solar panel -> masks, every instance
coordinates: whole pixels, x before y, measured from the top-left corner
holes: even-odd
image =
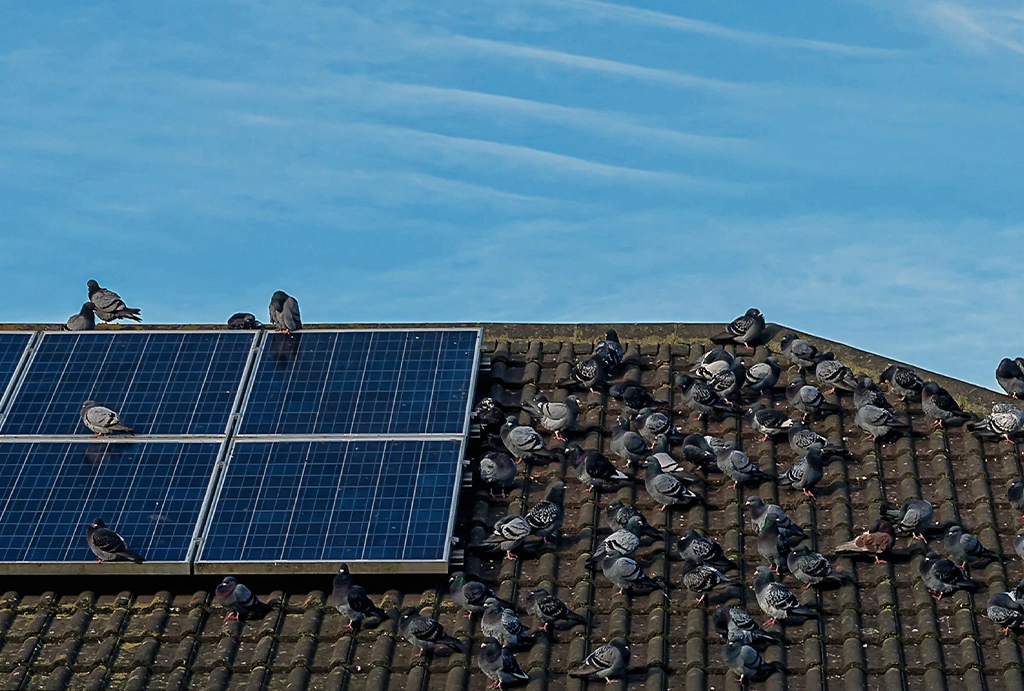
[[[25,349],[33,337],[31,333],[0,333],[0,411],[6,399],[8,392],[12,388],[13,380],[23,357]]]
[[[58,436],[90,433],[81,422],[79,413],[82,402],[91,399],[116,411],[137,435],[225,435],[256,334],[243,332],[164,332],[103,332],[45,333],[35,348],[0,427],[0,433],[7,435],[39,435]]]
[[[222,443],[156,442],[141,443],[77,442],[0,442],[0,531],[0,563],[0,571],[37,573],[25,564],[56,562],[66,564],[70,562],[95,563],[95,557],[88,548],[85,537],[87,526],[98,516],[123,537],[130,548],[146,557],[154,565],[123,564],[134,572],[168,571],[167,561],[181,566],[170,570],[188,574],[193,538]],[[116,564],[102,564],[102,572],[109,572]]]
[[[475,329],[431,330],[321,331],[267,335],[244,407],[239,435],[371,434],[375,435],[442,434],[463,434],[476,369],[480,332]]]
[[[332,570],[337,561],[403,562],[446,562],[461,455],[461,441],[441,440],[363,440],[355,441],[318,441],[234,442],[195,568],[226,562],[332,562]]]

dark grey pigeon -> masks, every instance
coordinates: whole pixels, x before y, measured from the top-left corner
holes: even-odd
[[[504,648],[514,648],[534,643],[534,637],[530,635],[513,610],[504,607],[496,598],[489,598],[485,603],[481,619],[481,632],[485,636],[494,637]]]
[[[1024,481],[1019,477],[1015,477],[1009,483],[1007,491],[1007,496],[1010,504],[1018,513],[1022,514],[1018,520],[1024,522]]]
[[[250,617],[257,618],[263,617],[270,609],[270,605],[263,602],[243,584],[233,577],[229,576],[215,587],[215,601],[229,612],[224,621],[232,620],[241,621]]]
[[[979,436],[992,436],[1001,437],[1010,443],[1014,443],[1012,436],[1024,426],[1024,411],[1012,404],[994,404],[990,415],[977,422],[971,422],[966,425],[967,429]]]
[[[831,563],[822,554],[813,551],[805,545],[799,545],[790,552],[787,558],[787,567],[794,576],[808,586],[824,586],[849,580],[835,571]]]
[[[949,559],[941,557],[934,552],[930,552],[921,563],[919,568],[921,579],[930,593],[937,600],[941,600],[944,595],[951,594],[959,590],[977,590],[978,584],[970,579]]]
[[[537,394],[532,401],[526,403],[523,408],[546,429],[552,432],[557,439],[564,441],[565,439],[563,432],[572,428],[575,424],[580,411],[580,399],[573,395],[568,396],[563,402],[551,402],[542,394]]]
[[[852,370],[845,364],[832,358],[819,360],[815,368],[815,377],[819,385],[824,385],[831,388],[824,393],[833,393],[838,390],[853,392],[857,389],[857,384]]]
[[[804,456],[811,448],[828,453],[841,454],[844,450],[816,432],[807,428],[803,422],[796,420],[788,427],[788,439],[791,447],[798,456]]]
[[[488,488],[493,497],[494,489],[500,489],[503,498],[506,494],[507,490],[514,486],[517,473],[516,463],[508,454],[500,452],[489,452],[480,459],[479,466],[479,475],[481,480]]]
[[[545,544],[551,539],[557,540],[563,520],[563,504],[566,486],[561,480],[556,480],[549,485],[546,498],[532,507],[526,514],[526,518],[534,534],[543,538]]]
[[[530,678],[520,667],[511,650],[502,647],[498,641],[492,637],[485,637],[481,645],[477,658],[477,664],[480,670],[494,682],[488,688],[495,688],[500,689],[507,684],[514,684],[526,681]]]
[[[945,389],[935,382],[927,382],[922,391],[922,410],[929,417],[933,419],[935,427],[944,427],[962,423],[972,418],[971,414],[963,411],[953,397]]]
[[[777,359],[773,354],[765,358],[763,362],[752,365],[746,370],[745,381],[747,387],[756,392],[763,394],[770,392],[778,382],[781,374],[781,367]]]
[[[760,566],[756,569],[754,581],[754,589],[757,602],[761,610],[771,618],[764,625],[770,626],[791,616],[796,616],[806,618],[815,618],[819,615],[813,610],[802,605],[793,593],[784,585],[776,580],[775,576],[768,567]]]
[[[630,429],[630,419],[625,416],[619,416],[609,446],[611,452],[625,462],[638,464],[644,461],[649,453],[648,445],[640,435]]]
[[[461,643],[456,639],[446,633],[443,626],[435,619],[420,615],[415,608],[410,607],[401,612],[399,622],[399,628],[402,635],[408,642],[420,649],[417,657],[428,652],[433,653],[444,646],[456,652],[464,652]]]
[[[848,542],[837,545],[835,549],[836,554],[860,554],[873,556],[876,563],[885,563],[884,557],[888,556],[891,549],[895,543],[896,537],[894,529],[889,521],[881,519],[872,523],[865,532]]]
[[[722,658],[727,667],[737,675],[741,685],[747,682],[760,682],[769,678],[774,672],[778,671],[778,664],[766,662],[755,648],[737,641],[731,641],[722,647]]]
[[[661,506],[660,511],[677,506],[685,508],[702,501],[702,497],[689,489],[675,476],[663,472],[659,461],[654,455],[646,460],[645,481],[645,487],[647,491]]]
[[[571,677],[584,677],[592,675],[605,679],[609,684],[613,678],[624,677],[629,663],[631,654],[628,642],[625,638],[616,637],[607,644],[599,647],[584,659],[581,665],[568,672]]]
[[[638,586],[644,588],[667,590],[665,585],[649,577],[633,558],[612,555],[602,560],[602,571],[604,575],[611,583],[619,588],[618,594],[622,595],[624,591]]]
[[[645,408],[650,409],[667,406],[668,402],[656,398],[641,385],[634,382],[614,383],[609,389],[609,396],[619,402],[621,411],[630,416],[634,416]]]
[[[491,535],[484,539],[482,544],[493,549],[505,552],[505,558],[511,560],[517,559],[513,551],[521,546],[532,531],[532,527],[525,517],[517,515],[505,515],[497,521]]]
[[[716,373],[707,380],[707,385],[724,400],[734,400],[745,382],[746,375],[743,363],[739,361],[735,361],[731,367]]]
[[[1019,631],[1024,629],[1024,604],[1017,602],[1008,592],[1000,592],[992,596],[987,603],[986,616],[999,627],[1001,633],[1008,635],[1015,630]]]
[[[637,431],[649,446],[653,446],[658,436],[664,436],[669,441],[676,443],[682,442],[683,437],[671,423],[669,416],[663,412],[644,409],[636,417]]]
[[[880,382],[888,382],[893,391],[901,401],[905,400],[918,401],[925,383],[922,377],[918,374],[914,370],[896,365],[892,365],[880,375]]]
[[[702,603],[709,592],[718,587],[729,587],[733,582],[728,576],[712,566],[701,563],[688,557],[683,563],[681,571],[683,584],[691,591],[701,595],[694,602]]]
[[[592,357],[575,363],[570,372],[569,378],[558,382],[557,386],[564,388],[580,387],[589,390],[593,393],[598,393],[608,387],[608,370],[603,361],[597,358]]]
[[[89,280],[87,284],[89,301],[93,304],[94,314],[104,322],[109,322],[121,319],[130,319],[137,322],[143,321],[140,316],[141,310],[137,308],[128,308],[118,294],[105,288],[101,288],[95,280]]]
[[[1019,358],[1015,361],[1008,358],[1003,358],[997,367],[995,374],[996,379],[1001,388],[1005,391],[1007,395],[1013,398],[1021,398],[1024,393],[1024,372],[1019,363]]]
[[[549,593],[546,589],[540,587],[535,589],[529,594],[528,599],[530,606],[530,611],[542,624],[540,628],[548,632],[550,625],[557,625],[561,621],[569,622],[573,625],[587,624],[587,618],[573,611],[559,598]]]
[[[864,375],[857,378],[857,386],[854,392],[854,404],[857,409],[866,405],[870,405],[891,410],[892,406],[886,398],[884,392],[878,387],[870,376]]]
[[[773,572],[778,573],[782,567],[786,565],[786,559],[791,549],[789,541],[779,530],[776,517],[769,513],[764,519],[761,529],[757,536],[756,542],[758,553]]]
[[[781,410],[767,407],[760,403],[754,403],[743,417],[753,430],[761,434],[763,442],[774,436],[786,433],[794,422],[786,413]]]
[[[894,521],[893,526],[897,532],[908,534],[927,543],[924,532],[931,527],[934,511],[933,505],[925,499],[912,499],[906,503],[899,509],[883,508],[883,514],[888,518]]]
[[[792,521],[780,506],[773,504],[767,504],[757,495],[749,497],[744,504],[749,508],[751,517],[751,524],[754,531],[758,533],[762,530],[768,516],[774,516],[781,534],[789,540],[791,544],[796,544],[809,537],[801,527]]]
[[[93,304],[90,302],[85,302],[79,313],[69,317],[62,329],[65,331],[86,331],[95,329],[95,316]]]
[[[134,435],[133,429],[123,423],[116,412],[89,399],[83,403],[80,412],[81,419],[86,427],[95,433],[94,436],[102,436],[114,433],[122,433],[130,435]]]
[[[717,471],[717,452],[709,443],[705,436],[698,434],[690,434],[683,440],[682,449],[683,458],[693,464],[700,470],[704,472]]]
[[[268,309],[271,324],[278,330],[288,333],[302,329],[301,317],[298,304],[295,298],[282,291],[278,290],[272,296]]]
[[[664,435],[657,435],[652,446],[653,453],[647,458],[653,458],[657,459],[663,472],[669,473],[684,481],[692,484],[701,482],[698,478],[688,473],[685,467],[669,453],[670,447],[668,438]]]
[[[678,374],[674,382],[681,390],[681,400],[691,409],[698,413],[698,420],[717,411],[732,414],[740,414],[740,410],[734,405],[724,400],[711,388],[686,374]]]
[[[741,484],[759,483],[770,480],[775,479],[774,475],[763,471],[744,453],[738,449],[728,450],[723,450],[717,453],[717,465],[720,470],[733,481],[730,489],[735,489]]]
[[[944,544],[951,559],[963,569],[972,566],[982,567],[999,559],[997,554],[983,546],[974,536],[966,532],[960,525],[953,525],[948,528],[944,538]]]
[[[712,566],[723,572],[734,569],[738,570],[738,565],[733,561],[727,558],[722,547],[711,538],[701,534],[690,528],[679,540],[678,547],[680,555],[685,559],[689,559]]]
[[[114,561],[131,561],[138,564],[145,563],[144,557],[129,549],[122,537],[113,530],[107,527],[102,519],[96,518],[87,529],[87,543],[90,549],[96,556],[99,562]]]
[[[543,439],[539,433],[531,427],[518,425],[515,416],[508,416],[500,431],[500,437],[503,443],[517,461],[533,457],[545,457],[549,458],[554,455],[547,449]]]
[[[698,380],[705,382],[719,372],[729,369],[735,361],[735,357],[724,348],[718,347],[706,352],[698,358],[689,371]]]
[[[455,604],[467,612],[467,619],[475,613],[481,612],[487,599],[495,596],[491,589],[486,585],[469,577],[465,572],[457,571],[452,573],[449,582],[449,591]],[[508,602],[503,604],[508,606]]]
[[[808,450],[806,455],[797,461],[794,465],[779,476],[778,484],[787,485],[799,490],[806,496],[814,498],[813,488],[823,479],[825,462],[822,452],[815,448]]]
[[[258,329],[262,326],[252,313],[239,312],[234,314],[228,319],[227,324],[228,328],[234,330],[245,330]]]
[[[749,308],[745,314],[733,320],[723,332],[711,337],[712,342],[719,344],[735,343],[743,345],[752,350],[760,339],[765,329],[765,319],[757,308]]]
[[[642,527],[640,534],[658,538],[662,537],[662,533],[649,524],[649,523],[642,513],[633,506],[623,503],[621,499],[616,498],[611,502],[606,510],[606,514],[612,527],[616,529],[623,528],[628,524],[629,520],[635,517],[639,520]]]
[[[364,588],[354,583],[347,564],[341,563],[334,579],[332,592],[329,598],[329,603],[350,620],[345,627],[355,631],[360,623],[368,616],[376,618],[380,621],[386,620],[389,616],[370,600]]]
[[[855,424],[870,435],[876,440],[887,436],[892,433],[907,433],[910,429],[910,425],[896,417],[894,413],[888,410],[871,405],[865,405],[857,410],[854,420]]]
[[[790,363],[798,367],[802,370],[814,368],[823,355],[814,345],[800,338],[794,333],[787,333],[782,337],[780,345],[782,353]]]
[[[592,449],[584,450],[577,444],[570,444],[566,449],[566,458],[575,469],[577,478],[586,485],[588,492],[605,487],[607,483],[627,481],[631,478],[620,471],[601,453]]]
[[[748,612],[737,608],[723,607],[716,610],[712,615],[712,622],[716,632],[728,640],[743,639],[745,643],[760,650],[764,650],[770,645],[781,643],[781,639],[776,635],[763,630]]]
[[[607,329],[605,339],[599,342],[595,345],[594,352],[592,357],[602,362],[609,373],[616,372],[620,367],[623,361],[624,355],[624,350],[614,329]]]
[[[640,535],[642,528],[641,520],[635,516],[630,518],[626,526],[612,533],[602,541],[594,552],[586,561],[587,566],[595,566],[610,556],[632,556],[640,544]]]
[[[498,433],[500,429],[506,421],[507,414],[502,406],[492,398],[486,397],[477,404],[472,413],[471,417],[476,423],[480,425],[482,433],[489,434]]]
[[[817,418],[829,413],[838,412],[842,409],[838,405],[828,402],[816,387],[806,384],[802,378],[798,377],[790,382],[786,389],[787,399],[792,406],[803,413],[802,418],[805,422],[808,417]]]

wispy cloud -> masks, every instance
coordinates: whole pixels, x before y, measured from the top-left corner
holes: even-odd
[[[979,51],[997,47],[1024,54],[1024,21],[1020,11],[1006,11],[983,7],[970,7],[956,3],[943,1],[921,5],[921,12],[925,18],[940,28],[959,45],[970,50]]]

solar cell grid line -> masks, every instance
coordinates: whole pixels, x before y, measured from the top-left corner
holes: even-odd
[[[225,436],[233,413],[241,399],[242,381],[254,352],[256,333],[216,331],[151,331],[105,332],[45,333],[32,352],[0,426],[0,434],[11,436],[37,436],[58,437],[88,434],[79,413],[82,402],[92,400],[118,412],[122,420],[140,436]]]
[[[15,379],[28,353],[29,346],[38,335],[33,332],[0,332],[0,414],[2,414],[7,402],[9,395],[16,383]]]

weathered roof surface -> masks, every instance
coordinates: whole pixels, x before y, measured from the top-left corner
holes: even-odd
[[[836,559],[837,567],[852,574],[857,583],[826,592],[800,591],[790,575],[785,579],[803,601],[819,607],[823,617],[797,626],[778,626],[787,642],[764,653],[788,669],[763,683],[767,689],[969,689],[1024,688],[1021,653],[1015,637],[1003,637],[983,615],[989,594],[1015,585],[1024,572],[1012,546],[1019,518],[1006,500],[1005,485],[1022,471],[1017,445],[982,443],[961,429],[932,432],[917,403],[899,404],[919,435],[877,445],[853,423],[853,400],[842,395],[843,412],[812,424],[812,428],[850,450],[850,461],[828,465],[817,501],[770,483],[755,489],[728,490],[721,475],[709,476],[707,496],[714,508],[661,513],[640,484],[611,493],[589,494],[564,464],[521,467],[519,484],[506,503],[477,488],[463,492],[458,535],[474,545],[499,516],[540,502],[550,479],[562,478],[568,486],[562,542],[516,562],[469,549],[464,567],[524,609],[530,589],[544,584],[590,620],[590,624],[540,635],[534,647],[516,653],[534,691],[604,686],[566,676],[589,651],[617,635],[628,637],[633,651],[627,686],[646,690],[739,688],[719,656],[722,642],[710,625],[710,613],[723,603],[746,608],[762,621],[749,586],[760,557],[742,502],[753,493],[775,500],[814,536],[810,546],[828,555],[876,519],[883,498],[896,505],[917,496],[933,502],[938,523],[958,521],[1006,559],[971,574],[985,585],[976,595],[962,592],[935,603],[918,578],[919,556],[885,565]],[[0,602],[0,689],[293,689],[477,691],[489,684],[474,663],[480,623],[465,619],[450,600],[444,579],[388,581],[357,575],[372,597],[395,615],[402,606],[417,606],[439,617],[446,629],[469,645],[469,654],[417,659],[416,649],[398,637],[395,619],[354,634],[344,628],[346,620],[326,604],[331,579],[263,579],[249,583],[264,598],[282,599],[282,606],[260,621],[224,623],[206,579],[18,579]],[[669,594],[619,595],[603,576],[586,568],[584,560],[609,531],[603,511],[615,497],[634,503],[674,541],[688,527],[701,527],[745,563],[737,578],[744,586],[698,606],[680,581],[680,562],[667,558],[660,540],[637,552],[647,572],[669,583]],[[764,469],[787,468],[795,456],[786,443],[763,442],[735,417],[704,423],[680,404],[673,374],[687,370],[722,325],[616,325],[626,350],[627,376],[639,379],[662,399],[670,400],[676,426],[736,440]],[[486,324],[485,338],[490,367],[481,372],[478,394],[515,406],[541,390],[554,400],[566,395],[553,385],[603,336],[605,326]],[[580,441],[587,447],[604,448],[619,408],[600,394],[581,392],[585,407],[581,422],[595,427]],[[857,370],[876,376],[892,361],[813,338]],[[1002,395],[937,377],[962,403],[981,413]],[[780,328],[772,327],[769,347],[777,352]],[[769,353],[762,345],[752,356],[759,361]],[[775,405],[788,410],[784,397],[776,394]]]

